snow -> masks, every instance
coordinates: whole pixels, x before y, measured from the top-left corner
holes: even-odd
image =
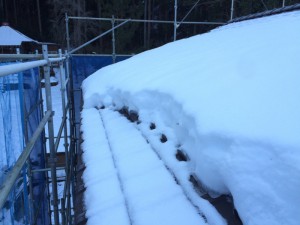
[[[298,28],[300,21],[300,11],[283,14],[227,25],[205,34],[168,44],[162,47],[142,53],[122,62],[101,69],[86,79],[82,85],[85,110],[103,105],[112,110],[116,110],[126,106],[138,112],[141,124],[136,127],[150,140],[163,133],[168,137],[168,146],[159,146],[152,141],[164,163],[168,165],[181,180],[186,195],[190,197],[194,204],[201,200],[194,197],[187,181],[187,174],[195,173],[211,195],[230,193],[233,197],[235,206],[242,220],[245,225],[283,225],[298,225],[300,220],[300,178],[300,119],[299,87],[300,79],[300,65],[298,61],[300,54],[300,32]],[[178,145],[189,155],[191,160],[184,168],[179,166],[173,157]],[[199,209],[212,215],[209,224],[222,224],[221,220],[216,219],[219,215],[215,212],[209,210],[210,206],[198,203]],[[157,127],[156,132],[150,132],[146,127],[153,121]],[[97,149],[90,146],[89,150],[85,150],[85,154],[96,154]],[[93,126],[82,128],[85,133]],[[85,164],[90,163],[87,158]],[[87,171],[84,175],[89,176]],[[100,194],[96,191],[94,195]]]
[[[56,137],[59,131],[60,126],[61,126],[63,115],[62,105],[61,80],[61,76],[59,68],[54,67],[53,69],[55,76],[50,76],[50,83],[53,84],[58,84],[54,86],[51,86],[51,92],[52,108],[54,112],[53,121],[54,133],[55,137]],[[58,182],[58,199],[61,199],[63,197],[65,181],[60,181],[62,182]],[[61,139],[58,146],[57,152],[61,152],[60,153],[65,151],[64,142],[64,138],[61,138]],[[65,171],[64,169],[60,169],[56,171],[57,175],[57,178],[64,178],[59,180],[64,180],[65,176]],[[46,100],[46,97],[45,88],[42,88],[42,98]],[[48,154],[50,151],[48,147],[49,145],[49,140],[47,139],[46,143],[47,149]],[[44,109],[44,111],[47,111],[47,107],[45,102],[43,105]],[[48,129],[45,129],[45,133],[46,137],[48,137]],[[52,218],[51,216],[52,223],[54,220],[54,215],[52,212]],[[41,79],[41,83],[45,83],[45,79]],[[51,172],[49,171],[47,176],[51,177]],[[50,185],[50,193],[52,193],[52,188]],[[69,126],[67,122],[67,128],[69,131]],[[70,143],[70,139],[68,137],[68,143]],[[53,210],[53,205],[51,205],[51,209]],[[63,137],[64,133],[62,133]],[[67,99],[66,95],[65,98]]]
[[[0,45],[5,46],[20,46],[22,42],[38,42],[17,31],[9,26],[5,25],[4,25],[0,27]]]
[[[56,77],[52,76],[50,76],[50,82],[51,86],[56,86],[58,83],[58,79]],[[45,79],[43,79],[42,78],[41,83],[45,85]],[[61,98],[60,95],[59,97]]]
[[[118,113],[107,110],[100,113],[95,109],[83,110],[84,121],[82,123],[85,130],[89,130],[84,134],[85,140],[83,144],[85,150],[84,157],[87,168],[84,175],[85,185],[87,186],[86,197],[86,203],[92,202],[87,211],[88,223],[93,225],[93,221],[97,221],[97,224],[132,224],[132,221],[137,224],[204,224],[203,218],[199,216],[197,211],[188,201],[179,187],[162,162],[132,124],[125,119],[120,117]],[[96,153],[92,150],[95,146],[99,146]],[[106,216],[106,214],[112,214],[116,219]],[[96,136],[96,138],[89,139],[90,136]],[[92,126],[98,124],[92,129],[88,129]],[[107,133],[106,135],[104,128],[105,126]],[[118,190],[113,190],[118,186]],[[127,217],[125,212],[128,211]]]

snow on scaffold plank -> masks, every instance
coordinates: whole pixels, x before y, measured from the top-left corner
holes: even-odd
[[[87,187],[85,201],[87,212],[88,224],[93,224],[93,221],[97,221],[97,224],[126,224],[130,223],[144,225],[162,224],[166,225],[187,224],[205,224],[204,220],[196,209],[188,200],[180,187],[166,168],[163,163],[153,151],[150,146],[135,127],[129,122],[116,113],[108,110],[102,110],[98,113],[96,109],[84,109],[82,115],[83,119],[82,123],[83,137],[84,140],[83,147],[84,152],[83,157],[86,164],[86,169],[84,177],[85,183]],[[109,200],[106,195],[110,196]]]

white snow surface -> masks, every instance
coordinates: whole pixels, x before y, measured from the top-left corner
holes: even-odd
[[[126,224],[149,225],[155,224],[174,225],[189,224],[194,225],[198,224],[205,225],[204,219],[198,215],[196,208],[192,206],[163,163],[153,151],[150,146],[130,122],[120,116],[119,113],[108,110],[104,110],[100,112],[95,109],[83,110],[83,119],[82,123],[84,132],[84,140],[83,147],[85,150],[83,156],[86,163],[86,169],[84,177],[85,184],[87,188],[85,195],[87,206],[88,224]]]
[[[7,46],[20,46],[23,41],[26,42],[38,42],[30,38],[18,31],[10,27],[10,26],[5,25],[0,27],[0,45]]]
[[[87,109],[104,105],[111,108],[119,109],[125,106],[138,112],[143,125],[155,121],[158,130],[165,134],[176,145],[180,145],[188,154],[191,159],[189,163],[189,171],[195,173],[208,190],[218,193],[231,193],[238,212],[245,225],[300,225],[300,215],[300,87],[300,43],[300,12],[292,12],[258,19],[226,25],[205,34],[182,40],[142,53],[122,62],[101,69],[86,79],[83,84],[84,108]],[[96,147],[88,150],[97,154]]]

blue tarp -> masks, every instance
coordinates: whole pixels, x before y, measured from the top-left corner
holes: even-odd
[[[71,72],[73,80],[74,97],[75,119],[76,129],[77,133],[77,137],[79,140],[80,122],[80,114],[82,101],[81,86],[84,79],[91,75],[91,74],[104,67],[112,64],[113,62],[112,56],[72,56],[71,61],[71,68],[72,68]],[[131,57],[129,56],[116,56],[116,62],[119,62],[127,59]],[[80,150],[79,146],[76,147]]]
[[[29,140],[36,129],[42,117],[40,83],[39,73],[38,69],[32,69],[18,74],[14,74],[0,78],[0,169],[0,184],[3,182],[8,171],[12,168],[25,146],[27,141]],[[32,192],[34,201],[32,206],[30,203],[29,198],[28,182],[26,174],[26,167],[25,167],[9,197],[4,207],[0,213],[0,224],[31,224],[36,220],[36,224],[49,224],[49,217],[47,214],[47,198],[46,179],[44,173],[35,173],[32,177]],[[30,157],[30,166],[34,169],[45,168],[44,151],[44,137],[41,136],[35,145]]]

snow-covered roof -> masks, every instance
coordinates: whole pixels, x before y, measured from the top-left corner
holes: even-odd
[[[0,27],[0,46],[20,46],[22,42],[37,42],[37,41],[32,39],[18,31],[14,29],[7,25],[4,25]]]
[[[125,106],[138,112],[140,123],[135,126],[158,151],[160,156],[170,169],[178,166],[174,173],[185,173],[180,164],[173,161],[178,146],[188,153],[190,161],[184,164],[189,171],[196,174],[203,184],[211,190],[221,194],[231,193],[237,210],[244,224],[249,225],[259,224],[264,225],[299,225],[300,217],[300,106],[300,66],[299,62],[300,54],[300,11],[230,24],[205,34],[174,42],[153,50],[142,53],[122,62],[103,68],[86,79],[83,84],[84,108],[85,112],[96,107],[111,110],[118,110]],[[102,202],[93,202],[95,196],[100,196],[101,184],[97,174],[101,165],[97,165],[97,155],[101,147],[97,136],[93,133],[94,123],[84,128],[83,133],[91,133],[90,138],[95,138],[90,142],[84,142],[84,158],[87,169],[84,176],[88,180],[86,194],[88,219],[101,221],[100,213],[111,208],[92,207]],[[158,138],[163,132],[168,138],[168,145],[159,143]],[[120,176],[125,182],[131,180],[121,172]],[[157,129],[152,131],[149,126],[154,121]],[[128,143],[129,139],[118,140],[114,138],[112,144],[117,141]],[[205,206],[199,206],[200,211],[205,212]],[[127,195],[128,201],[133,200],[132,196]],[[134,185],[139,186],[146,184],[140,183]],[[150,206],[147,210],[156,209]],[[89,115],[82,118],[88,119]]]

